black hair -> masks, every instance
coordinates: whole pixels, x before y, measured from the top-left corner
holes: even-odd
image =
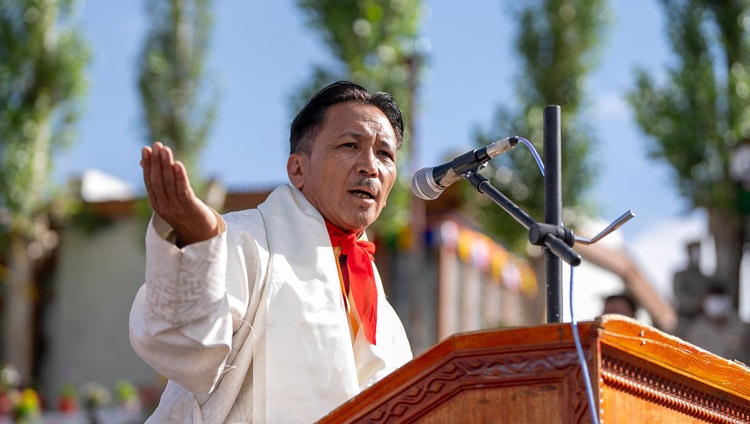
[[[618,294],[614,294],[606,297],[605,302],[612,300],[621,300],[625,301],[634,313],[638,310],[637,305],[635,301],[632,296],[626,293],[620,293]]]
[[[352,101],[374,106],[381,110],[389,121],[396,135],[397,149],[401,148],[404,126],[402,113],[395,99],[389,94],[385,92],[378,92],[371,95],[363,86],[347,81],[339,81],[325,87],[309,100],[293,120],[290,129],[290,153],[310,153],[312,142],[325,119],[328,108],[335,104]]]

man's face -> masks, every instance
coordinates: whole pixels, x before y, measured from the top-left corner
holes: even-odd
[[[290,180],[328,221],[340,228],[361,233],[378,217],[386,202],[387,197],[396,179],[397,173],[396,165],[397,141],[394,130],[387,118],[377,107],[353,102],[334,104],[328,110],[324,121],[312,143],[309,155],[304,153],[295,153],[289,156],[287,167]]]

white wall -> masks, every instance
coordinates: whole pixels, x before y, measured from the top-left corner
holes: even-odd
[[[121,220],[88,236],[73,226],[68,228],[62,234],[58,265],[54,285],[54,296],[46,324],[49,349],[43,370],[45,393],[56,397],[62,384],[68,382],[78,385],[88,382],[97,382],[112,390],[117,380],[126,379],[137,386],[155,381],[155,374],[134,352],[130,346],[128,334],[128,315],[132,301],[143,280],[145,262],[143,244],[145,226],[133,220]]]

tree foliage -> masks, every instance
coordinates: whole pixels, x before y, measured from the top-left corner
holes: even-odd
[[[198,155],[205,144],[214,119],[217,94],[216,90],[209,91],[204,88],[205,59],[208,51],[212,20],[210,10],[211,0],[148,0],[147,7],[150,25],[139,62],[139,75],[138,82],[145,125],[145,140],[147,144],[158,140],[171,147],[179,159],[184,162],[194,181]]]
[[[665,74],[654,75],[642,69],[636,71],[636,86],[629,95],[629,100],[635,111],[638,124],[649,137],[647,148],[650,156],[669,165],[676,185],[680,193],[696,207],[705,207],[709,213],[709,224],[717,246],[717,273],[731,283],[737,296],[743,235],[745,230],[737,205],[738,197],[741,193],[729,173],[732,148],[750,139],[750,109],[747,105],[750,92],[750,19],[747,1],[689,0],[661,0],[666,17],[669,40],[675,55]]]
[[[518,25],[515,40],[519,58],[514,62],[520,64],[517,79],[517,108],[500,107],[490,128],[482,131],[477,135],[478,145],[486,145],[506,135],[519,135],[531,141],[541,156],[543,149],[543,111],[546,106],[559,105],[561,109],[562,156],[562,185],[563,205],[571,209],[583,208],[586,191],[591,185],[594,173],[589,157],[594,140],[590,133],[588,124],[582,113],[586,105],[584,94],[586,77],[597,62],[599,48],[607,19],[605,0],[538,0],[522,3],[512,12]],[[543,178],[531,154],[520,146],[512,152],[495,159],[491,165],[483,171],[496,187],[535,219],[541,221],[544,215]],[[478,217],[487,229],[517,251],[523,252],[528,243],[527,230],[469,186],[469,196],[475,197],[469,204],[479,204]],[[570,227],[575,222],[565,222]]]
[[[731,99],[718,80],[717,69],[714,65],[716,59],[712,53],[712,30],[704,24],[710,19],[705,0],[676,2],[668,1],[663,2],[669,23],[669,38],[677,58],[676,63],[668,70],[665,83],[660,87],[654,76],[641,69],[636,72],[636,88],[629,97],[635,111],[638,124],[651,138],[647,148],[650,156],[668,163],[681,193],[692,201],[695,206],[722,205],[730,208],[732,194],[728,180],[729,146],[736,144],[741,132],[729,119],[732,114]],[[742,62],[737,62],[738,69],[744,67]]]
[[[337,80],[347,79],[363,85],[371,91],[386,91],[393,95],[404,112],[406,126],[403,145],[399,157],[399,181],[394,187],[388,203],[375,227],[381,233],[391,235],[396,233],[405,226],[408,219],[409,192],[404,176],[409,174],[407,166],[413,126],[414,105],[420,70],[424,62],[419,29],[422,8],[420,0],[364,0],[343,2],[339,0],[298,0],[299,7],[306,13],[308,25],[319,33],[335,59],[335,63],[328,67],[317,65],[310,80],[299,90],[300,96],[293,99],[293,106],[295,111],[301,107],[304,101],[326,85]]]
[[[84,70],[89,58],[87,47],[76,25],[75,2],[71,0],[0,0],[0,223],[3,227],[0,236],[4,250],[3,262],[9,270],[2,275],[4,312],[3,357],[18,369],[22,381],[26,383],[33,377],[35,355],[33,310],[35,302],[35,266],[56,246],[57,236],[50,228],[52,197],[50,178],[53,152],[73,139],[73,125],[77,118],[79,101],[86,88]]]
[[[88,49],[79,30],[75,26],[75,0],[26,0],[20,1],[0,0],[0,123],[0,206],[9,214],[2,220],[6,230],[30,233],[33,229],[35,219],[46,214],[50,198],[49,179],[52,164],[51,157],[55,150],[71,142],[74,136],[73,127],[79,112],[80,100],[86,89],[85,67],[89,58]]]
[[[421,0],[394,0],[388,1],[370,0],[343,2],[336,0],[299,0],[299,5],[306,13],[309,26],[319,32],[332,55],[336,58],[338,67],[334,68],[317,67],[311,85],[315,91],[333,80],[347,78],[364,85],[369,89],[386,91],[392,94],[401,105],[407,105],[410,94],[408,86],[410,63],[419,52],[418,46]]]

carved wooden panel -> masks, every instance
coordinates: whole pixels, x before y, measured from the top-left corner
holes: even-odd
[[[553,423],[574,424],[590,422],[589,406],[569,324],[562,323],[536,327],[461,334],[448,338],[342,406],[320,421],[325,424],[360,423],[410,423],[427,424],[450,423]],[[750,423],[750,369],[741,364],[718,357],[665,333],[628,319],[604,318],[596,322],[578,324],[593,381],[596,406],[602,423]]]
[[[390,400],[358,419],[370,423],[388,423],[475,422],[474,420],[464,421],[454,421],[448,418],[466,419],[466,410],[480,417],[532,418],[535,413],[539,419],[552,417],[559,419],[558,408],[548,408],[555,404],[570,411],[574,419],[570,422],[579,423],[586,414],[586,397],[576,354],[568,349],[549,351],[475,354],[470,356],[458,356],[423,377]],[[507,422],[556,422],[547,420],[518,421],[514,419]],[[467,408],[454,408],[453,404],[467,406]]]
[[[517,329],[496,340],[488,340],[480,333],[446,342],[414,361],[411,368],[420,370],[412,375],[404,367],[382,382],[390,391],[377,386],[359,396],[359,402],[350,402],[320,423],[418,423],[422,424],[443,423],[501,422],[546,423],[590,423],[588,405],[581,371],[572,341],[561,340],[562,333],[553,332],[542,335],[524,330]],[[521,346],[519,340],[530,341],[536,339],[538,343],[535,347]],[[590,349],[587,353],[589,362],[593,356]]]
[[[600,362],[603,418],[611,422],[631,422],[615,419],[630,414],[636,414],[645,422],[676,423],[750,423],[750,370],[742,364],[719,357],[668,334],[630,320],[618,319],[602,321],[599,339],[602,355]]]
[[[727,396],[720,396],[711,392],[700,384],[687,385],[676,381],[676,378],[668,378],[628,362],[605,356],[602,360],[603,407],[606,411],[608,407],[617,412],[613,417],[625,414],[624,408],[629,404],[634,404],[641,412],[655,414],[660,418],[660,422],[702,422],[734,424],[739,423],[750,423],[750,404]],[[616,392],[628,393],[627,398],[616,393],[608,393],[606,389]],[[674,417],[675,421],[667,421],[665,417]],[[644,412],[642,405],[650,405]]]

